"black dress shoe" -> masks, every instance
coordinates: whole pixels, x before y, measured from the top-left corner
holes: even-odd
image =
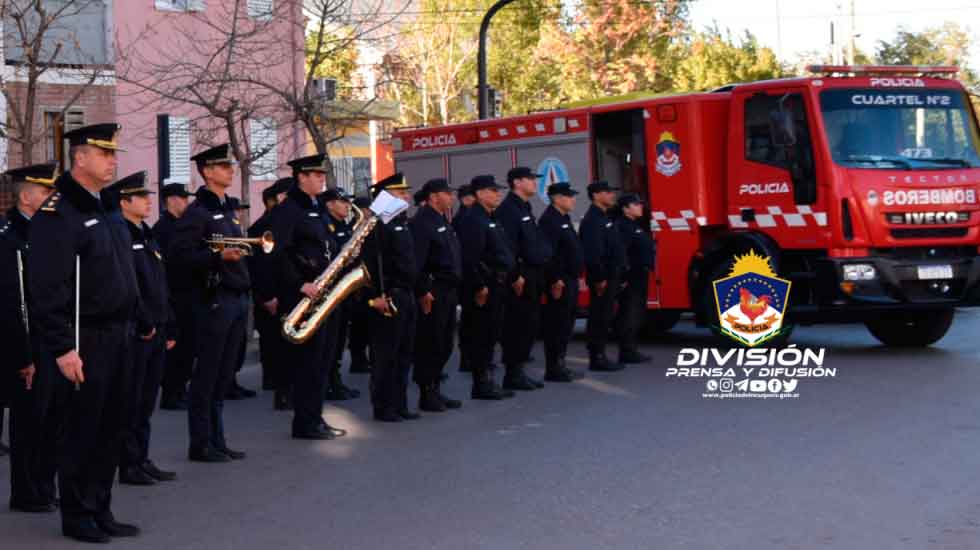
[[[446,404],[440,398],[437,388],[434,384],[420,386],[419,410],[426,412],[444,412],[447,408]]]
[[[141,466],[142,470],[148,474],[149,476],[158,481],[171,481],[176,480],[177,476],[176,472],[160,470],[151,460],[146,460]]]
[[[141,486],[151,486],[156,484],[156,480],[152,477],[139,466],[132,466],[120,469],[119,476],[119,481],[121,484]]]
[[[560,382],[558,383],[571,382],[583,378],[583,375],[567,369],[548,370],[545,375],[545,380],[549,382]]]
[[[222,447],[217,449],[220,452],[226,455],[233,460],[241,460],[246,458],[246,452],[234,450],[227,447]]]
[[[650,362],[651,357],[633,350],[620,351],[619,358],[619,363],[624,364],[635,364]]]
[[[439,384],[436,384],[436,394],[439,399],[443,402],[444,406],[448,409],[457,409],[461,408],[462,404],[460,400],[453,399],[448,397],[442,393]]]
[[[45,503],[36,503],[30,502],[10,501],[10,510],[28,513],[50,513],[57,510],[57,506],[53,503],[49,502]]]
[[[111,541],[111,537],[97,525],[95,521],[90,519],[76,522],[70,525],[63,523],[62,531],[64,536],[68,537],[81,542],[92,543],[107,543]]]
[[[402,422],[403,418],[395,411],[376,409],[374,411],[373,418],[375,421],[384,422]]]
[[[406,407],[401,409],[397,413],[402,419],[407,420],[416,420],[421,418],[421,414],[417,412],[412,411]]]
[[[351,396],[346,392],[344,388],[332,385],[326,387],[324,394],[324,400],[331,401],[343,401],[351,399]]]
[[[622,366],[624,365],[611,363],[604,355],[595,355],[590,357],[589,370],[600,372],[612,372],[622,370],[626,367]]]
[[[471,391],[471,398],[478,400],[500,400],[514,397],[514,392],[510,390],[501,387],[494,383],[487,383],[474,385]]]
[[[543,381],[524,374],[524,379],[539,389],[544,388],[545,385]]]
[[[294,428],[292,432],[292,438],[306,440],[331,440],[335,439],[334,433],[326,427],[322,425],[318,425],[313,427],[301,430]]]
[[[212,448],[206,448],[204,449],[194,449],[189,452],[189,460],[197,462],[214,463],[220,463],[229,462],[233,459],[226,454]]]
[[[508,390],[525,391],[532,391],[538,388],[535,385],[523,375],[515,375],[513,376],[505,376],[503,382],[503,388]]]
[[[135,537],[140,535],[141,531],[138,526],[118,522],[113,519],[101,520],[96,518],[95,522],[99,529],[112,537]]]

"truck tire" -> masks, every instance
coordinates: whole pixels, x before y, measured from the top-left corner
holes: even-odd
[[[886,346],[899,347],[925,347],[931,345],[939,340],[946,334],[952,323],[955,311],[952,307],[938,310],[889,314],[865,322],[866,326],[873,336]]]
[[[671,330],[678,322],[682,313],[680,310],[657,310],[653,311],[648,311],[643,329],[645,335],[649,337],[656,337]]]

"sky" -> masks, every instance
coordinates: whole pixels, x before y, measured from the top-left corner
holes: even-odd
[[[765,45],[771,47],[781,60],[794,61],[799,52],[815,50],[829,51],[831,21],[836,20],[836,33],[839,41],[846,40],[849,30],[849,17],[843,16],[850,10],[850,0],[694,0],[691,4],[691,19],[697,28],[709,27],[716,21],[721,29],[728,28],[736,34],[747,28]],[[891,40],[900,26],[914,32],[941,25],[946,21],[955,21],[967,26],[976,39],[980,30],[980,0],[855,0],[857,47],[872,55],[878,40]],[[968,66],[980,69],[980,40],[972,50]]]

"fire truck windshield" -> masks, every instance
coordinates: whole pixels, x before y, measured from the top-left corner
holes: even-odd
[[[873,169],[929,170],[980,167],[980,160],[978,130],[965,96],[961,91],[930,89],[838,89],[820,92],[820,100],[828,141],[834,161],[843,166]]]

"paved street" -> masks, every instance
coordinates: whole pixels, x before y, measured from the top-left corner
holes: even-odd
[[[161,549],[579,549],[953,549],[980,548],[980,343],[980,314],[962,311],[951,333],[934,348],[909,352],[882,349],[861,326],[801,327],[793,337],[798,346],[828,347],[825,366],[838,368],[836,378],[800,381],[798,400],[703,400],[704,382],[664,379],[665,368],[675,362],[679,348],[711,346],[705,332],[684,321],[665,342],[646,344],[656,363],[540,390],[499,404],[466,400],[463,409],[396,425],[371,423],[367,399],[325,408],[329,423],[351,430],[350,436],[334,442],[302,442],[289,439],[289,414],[271,411],[271,395],[225,405],[230,443],[249,452],[248,460],[227,465],[193,464],[186,461],[186,418],[182,413],[157,412],[152,455],[161,466],[179,470],[180,481],[149,488],[117,487],[114,508],[119,519],[138,522],[146,531],[140,539],[114,542],[117,548]],[[0,548],[10,550],[78,547],[60,536],[57,517],[16,514],[0,512]],[[468,396],[468,380],[454,370],[447,393]],[[259,370],[250,364],[241,379],[246,386],[257,387]],[[585,368],[583,342],[574,342],[575,367]],[[366,391],[367,375],[349,376],[349,381]],[[6,486],[8,462],[1,460],[0,473]]]

